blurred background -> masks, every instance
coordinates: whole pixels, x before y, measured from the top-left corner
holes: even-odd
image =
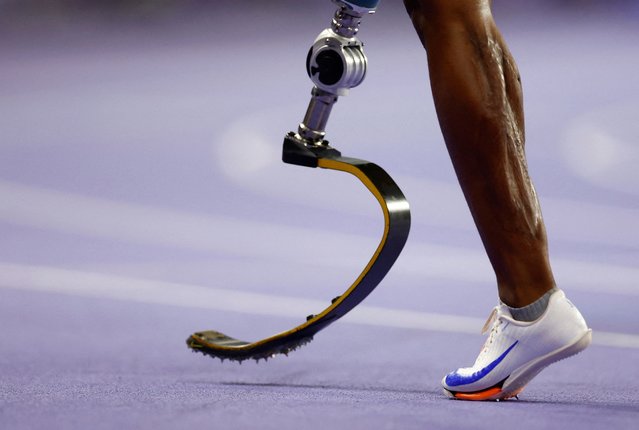
[[[281,135],[296,126],[306,107],[310,85],[303,68],[309,43],[329,22],[334,8],[330,1],[158,1],[2,0],[0,4],[0,178],[7,188],[26,186],[112,200],[281,225],[284,212],[287,223],[301,228],[331,220],[335,229],[368,235],[358,217],[343,215],[361,213],[349,192],[331,193],[331,185],[278,164]],[[639,8],[637,1],[543,0],[494,0],[494,14],[521,68],[526,98],[529,163],[545,209],[554,252],[588,261],[610,260],[634,265],[639,259],[638,230],[627,226],[637,208],[637,99],[639,92],[636,74]],[[414,235],[432,243],[481,249],[445,153],[429,93],[424,54],[400,1],[383,1],[377,14],[366,19],[361,34],[371,64],[366,82],[338,103],[328,129],[333,142],[344,152],[375,160],[400,179],[415,209]],[[191,281],[205,281],[213,276],[208,269],[166,269],[165,258],[174,266],[179,261],[210,260],[214,245],[184,253],[172,249],[182,238],[131,239],[131,232],[114,232],[114,226],[64,225],[51,213],[32,206],[10,209],[5,197],[0,256],[8,261],[70,264],[78,268],[101,267],[113,259],[114,270],[154,276],[164,269],[171,278],[181,271]],[[24,197],[25,189],[15,188],[15,195]],[[600,205],[614,205],[615,213]]]
[[[296,127],[308,103],[310,84],[304,70],[304,58],[311,41],[330,21],[334,8],[330,1],[67,1],[7,0],[0,2],[0,232],[0,259],[8,264],[43,266],[208,286],[222,285],[243,290],[299,294],[295,287],[320,274],[338,290],[364,266],[379,232],[379,214],[367,195],[352,179],[280,165],[279,152],[283,134]],[[639,255],[637,147],[639,101],[637,1],[534,1],[494,0],[494,14],[521,68],[526,100],[529,163],[544,209],[559,282],[598,295],[604,283],[609,291],[636,291]],[[451,293],[438,298],[440,306],[451,306],[470,289],[482,306],[470,302],[458,311],[482,313],[493,305],[493,277],[445,152],[429,91],[424,54],[400,1],[383,1],[375,15],[366,18],[361,31],[370,65],[366,82],[338,102],[328,128],[330,140],[346,154],[376,161],[391,173],[411,201],[414,221],[411,239],[390,280],[409,289],[446,282]],[[410,291],[398,296],[381,288],[380,303],[392,296],[399,306],[415,306]],[[281,284],[281,261],[294,265],[287,283]],[[320,298],[329,293],[320,288],[302,293]],[[603,320],[608,308],[602,306],[594,310]]]
[[[439,131],[426,74],[426,58],[400,0],[383,0],[376,14],[365,18],[360,33],[370,62],[366,81],[336,104],[327,130],[329,141],[346,155],[371,160],[390,172],[411,203],[413,224],[407,247],[389,275],[359,309],[291,357],[259,366],[222,365],[188,354],[183,342],[192,331],[212,328],[249,341],[287,329],[343,292],[369,260],[383,228],[376,200],[348,175],[284,165],[280,161],[282,137],[302,119],[312,90],[303,66],[307,51],[317,34],[329,25],[335,6],[328,0],[283,1],[191,0],[124,1],[0,0],[0,399],[15,406],[0,409],[0,427],[19,428],[45,422],[44,428],[80,428],[117,422],[163,428],[174,422],[210,425],[212,413],[227,423],[270,407],[270,428],[284,428],[293,410],[325,429],[327,418],[359,413],[360,428],[379,428],[379,405],[394,405],[388,422],[423,422],[439,411],[469,428],[498,420],[521,427],[527,408],[483,409],[460,415],[443,403],[437,383],[452,363],[476,355],[481,324],[497,300],[494,277],[457,183]],[[638,0],[494,0],[494,15],[521,69],[527,117],[527,157],[545,215],[556,278],[595,329],[595,347],[575,361],[547,370],[527,393],[545,408],[567,408],[562,412],[541,414],[574,426],[574,419],[590,419],[585,425],[619,416],[618,428],[636,422],[639,337],[639,6]],[[332,415],[312,406],[327,393],[325,387],[339,387]],[[379,338],[393,340],[388,348],[379,348]],[[618,368],[624,368],[624,384],[618,384]],[[376,318],[372,307],[390,312]],[[424,408],[424,396],[436,406]]]
[[[295,127],[305,111],[310,87],[304,68],[305,53],[317,33],[329,23],[335,6],[327,1],[64,1],[0,1],[0,193],[2,197],[0,259],[11,264],[37,265],[212,286],[219,284],[252,291],[281,290],[279,261],[300,263],[290,274],[290,292],[312,274],[324,273],[340,286],[365,264],[379,230],[378,210],[352,180],[284,166],[278,161],[282,135]],[[534,1],[494,0],[494,14],[521,68],[526,99],[529,164],[542,201],[559,278],[597,294],[602,284],[615,280],[608,290],[635,288],[639,255],[637,147],[639,8],[636,1]],[[367,81],[337,104],[328,129],[330,140],[346,154],[378,161],[397,180],[413,205],[413,237],[392,276],[408,288],[443,280],[458,287],[439,303],[451,305],[470,288],[487,309],[495,298],[473,284],[493,284],[493,277],[448,161],[430,96],[424,54],[400,1],[383,1],[375,15],[366,18],[361,31],[370,63]],[[320,288],[308,293],[322,297],[327,293]],[[399,305],[413,305],[411,300],[401,299]]]

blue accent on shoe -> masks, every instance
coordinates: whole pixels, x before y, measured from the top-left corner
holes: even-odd
[[[461,375],[456,372],[452,372],[446,376],[445,382],[449,387],[453,387],[463,385],[470,384],[480,380],[491,372],[510,352],[517,345],[519,341],[515,341],[505,352],[492,362],[480,370],[470,375],[466,376]]]

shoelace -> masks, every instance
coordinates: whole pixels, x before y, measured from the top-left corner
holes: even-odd
[[[499,306],[495,306],[492,310],[490,314],[481,331],[482,335],[487,333],[488,332],[489,328],[492,328],[494,323],[499,319],[500,314],[499,310]]]
[[[489,347],[492,343],[494,336],[502,322],[501,317],[500,307],[496,305],[492,310],[489,316],[482,329],[481,333],[482,335],[487,334],[490,328],[490,332],[489,336],[486,340],[482,347],[482,353],[487,351]]]

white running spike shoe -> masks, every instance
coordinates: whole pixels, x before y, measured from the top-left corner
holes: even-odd
[[[500,400],[517,396],[529,381],[548,365],[581,352],[591,343],[592,333],[579,311],[566,297],[563,291],[559,290],[551,295],[547,308],[543,315],[533,322],[524,322],[513,319],[506,306],[500,305],[494,309],[484,327],[482,334],[490,330],[487,340],[473,366],[459,369],[446,375],[442,381],[444,392],[449,397],[467,400]]]

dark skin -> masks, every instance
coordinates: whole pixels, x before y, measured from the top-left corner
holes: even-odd
[[[522,90],[518,69],[492,17],[490,0],[404,0],[405,5],[427,54],[431,86],[438,118],[447,148],[460,184],[487,253],[496,275],[500,300],[511,307],[523,307],[535,301],[555,285],[548,257],[546,232],[536,192],[529,176],[525,154],[525,140]]]

